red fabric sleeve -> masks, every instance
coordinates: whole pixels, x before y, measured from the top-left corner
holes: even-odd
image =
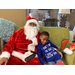
[[[40,38],[41,32],[38,32],[38,44],[40,42]]]
[[[17,41],[16,37],[17,33],[15,32],[10,38],[8,42],[6,44],[2,52],[9,52],[11,54],[14,49],[15,45],[16,40]]]
[[[22,29],[21,29],[12,34],[12,35],[7,43],[4,48],[2,52],[7,52],[11,54],[12,54],[13,49],[14,51],[15,45],[18,39],[22,32],[23,33],[24,32],[24,28]]]

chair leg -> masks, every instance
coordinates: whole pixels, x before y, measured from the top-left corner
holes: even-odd
[[[1,38],[1,53],[3,49],[3,40]]]

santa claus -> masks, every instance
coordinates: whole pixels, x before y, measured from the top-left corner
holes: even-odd
[[[5,46],[0,57],[0,64],[4,63],[5,61],[5,64],[10,65],[41,65],[41,64],[37,56],[37,53],[36,47],[40,41],[39,38],[40,35],[39,28],[38,20],[35,18],[28,16],[26,17],[27,21],[26,24],[23,29],[21,29],[15,32],[11,37],[8,42]],[[35,52],[36,54],[34,54]]]

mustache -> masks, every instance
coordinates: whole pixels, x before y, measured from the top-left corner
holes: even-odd
[[[32,29],[37,29],[37,27],[32,27],[30,26],[27,28]]]

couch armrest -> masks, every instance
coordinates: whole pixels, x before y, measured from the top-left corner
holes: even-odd
[[[69,31],[70,33],[70,40],[73,41],[74,37],[74,32],[73,31]]]
[[[65,53],[64,54],[64,62],[68,64],[66,65],[75,65],[75,51],[72,51],[74,52],[70,55],[69,55]]]

